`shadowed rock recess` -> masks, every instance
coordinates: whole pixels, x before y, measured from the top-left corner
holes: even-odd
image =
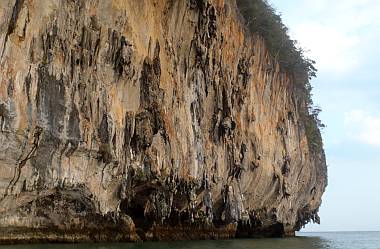
[[[323,149],[312,149],[301,114],[307,112],[305,100],[296,94],[293,76],[271,59],[263,38],[245,30],[244,20],[233,0],[0,0],[0,15],[0,239],[1,243],[36,242],[122,241],[153,240],[212,239],[242,237],[290,236],[311,220],[319,223],[318,210],[327,182],[327,171]]]

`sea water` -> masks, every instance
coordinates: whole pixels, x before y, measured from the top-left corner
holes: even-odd
[[[209,241],[192,241],[170,242],[155,242],[133,243],[128,243],[84,244],[48,244],[22,245],[0,246],[0,249],[380,249],[380,232],[327,232],[325,233],[298,233],[296,238],[270,239],[241,239],[231,240]]]

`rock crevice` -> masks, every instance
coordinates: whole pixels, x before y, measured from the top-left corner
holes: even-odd
[[[279,236],[291,235],[309,221],[319,222],[318,211],[326,184],[327,169],[323,150],[311,152],[292,79],[270,56],[264,40],[258,35],[248,35],[241,21],[235,1],[219,0],[154,1],[116,0],[105,1],[25,0],[5,0],[0,2],[0,45],[2,49],[0,78],[0,242],[33,242],[121,241]]]

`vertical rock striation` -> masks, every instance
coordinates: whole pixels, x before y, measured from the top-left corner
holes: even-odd
[[[224,0],[18,0],[1,0],[0,5],[0,121],[0,242],[42,241],[124,241],[174,239],[218,238],[292,235],[310,220],[319,221],[317,213],[327,183],[324,151],[311,151],[300,114],[299,98],[294,90],[292,78],[271,60],[262,37],[248,35],[242,24],[234,1]]]

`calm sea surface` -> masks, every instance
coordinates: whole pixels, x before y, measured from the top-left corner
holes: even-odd
[[[58,244],[28,245],[0,246],[0,249],[380,249],[380,232],[336,232],[332,233],[299,233],[297,238],[279,239],[249,239],[237,240],[215,241],[202,241],[180,242],[169,242],[147,243],[125,244],[68,244],[64,245]]]

